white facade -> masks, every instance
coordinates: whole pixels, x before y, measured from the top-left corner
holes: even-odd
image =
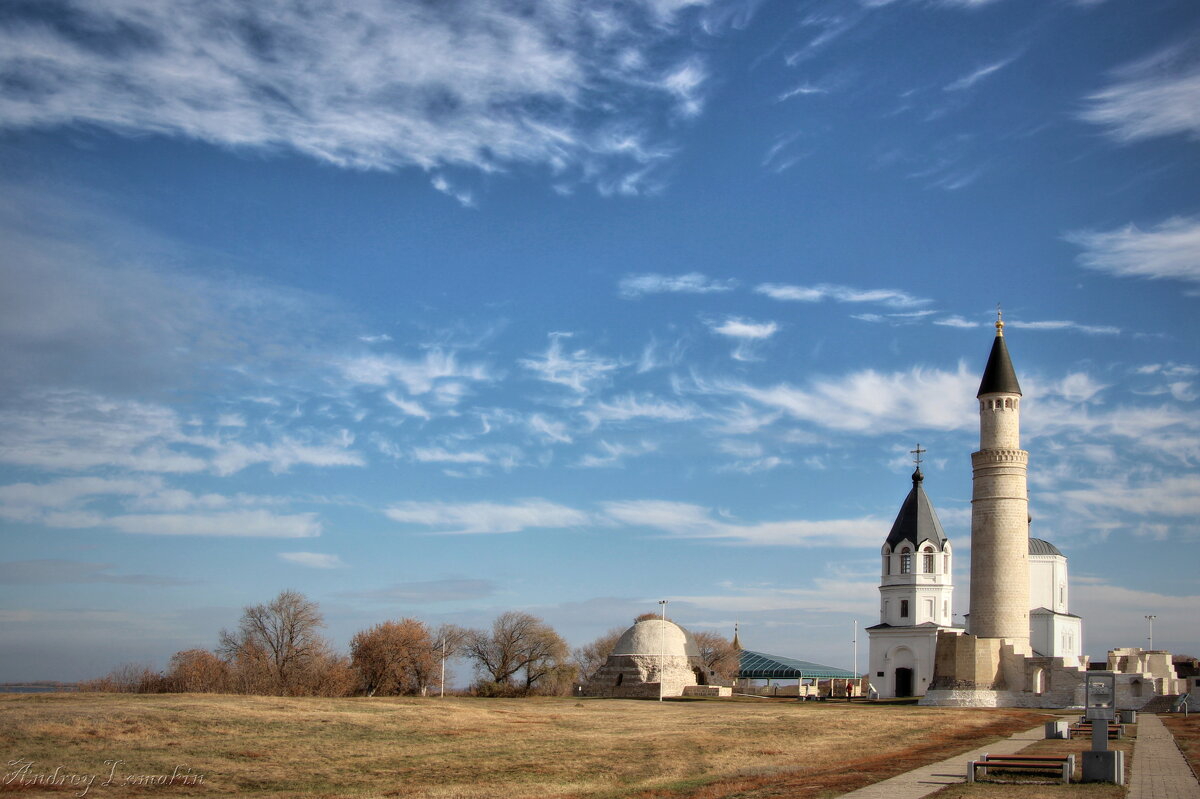
[[[913,485],[881,550],[880,622],[867,629],[870,642],[869,680],[876,693],[882,698],[923,695],[932,681],[937,632],[951,628],[953,616],[953,550],[923,489],[923,476],[918,467],[913,476]]]
[[[1029,538],[1030,585],[1030,643],[1035,655],[1077,660],[1083,655],[1082,619],[1069,612],[1069,584],[1067,558],[1053,545],[1040,539]]]

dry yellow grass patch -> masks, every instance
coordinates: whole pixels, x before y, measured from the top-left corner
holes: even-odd
[[[833,785],[855,787],[1038,723],[1043,716],[1025,711],[970,710],[760,701],[649,702],[622,700],[532,699],[340,699],[189,695],[114,695],[58,694],[0,696],[0,748],[5,762],[30,762],[25,778],[39,774],[96,775],[87,796],[125,796],[144,793],[175,797],[207,797],[227,795],[472,798],[674,796],[772,795],[771,785],[788,785],[788,796],[816,795]],[[16,776],[0,789],[32,796],[64,796],[66,788],[51,791]],[[179,778],[166,784],[138,785],[138,779],[159,776],[166,780],[174,773]],[[5,766],[5,780],[21,767]]]

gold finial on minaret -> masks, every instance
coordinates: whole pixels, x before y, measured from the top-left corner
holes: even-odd
[[[1004,323],[1002,317],[1002,312],[1000,304],[997,302],[997,321],[994,323],[997,331],[997,336],[1003,336]]]

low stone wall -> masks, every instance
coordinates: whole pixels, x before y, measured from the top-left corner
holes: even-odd
[[[684,697],[727,697],[732,696],[732,689],[726,686],[710,685],[693,685],[684,687],[683,694]]]

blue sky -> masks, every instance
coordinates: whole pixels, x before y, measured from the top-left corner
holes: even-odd
[[[910,449],[926,447],[926,487],[957,550],[955,612],[968,610],[970,455],[978,443],[974,398],[1000,302],[1021,386],[1034,532],[1067,552],[1088,653],[1144,642],[1152,613],[1156,645],[1200,655],[1195,613],[1200,597],[1200,360],[1195,312],[1200,275],[1200,6],[1186,0],[944,0],[520,2],[180,2],[57,2],[0,8],[0,442],[0,680],[88,678],[128,660],[162,665],[174,650],[214,644],[243,608],[292,587],[322,604],[335,643],[388,617],[480,625],[509,608],[540,614],[576,646],[667,599],[678,622],[729,634],[738,619],[747,647],[850,667],[852,630],[878,621],[878,550],[910,485]]]

